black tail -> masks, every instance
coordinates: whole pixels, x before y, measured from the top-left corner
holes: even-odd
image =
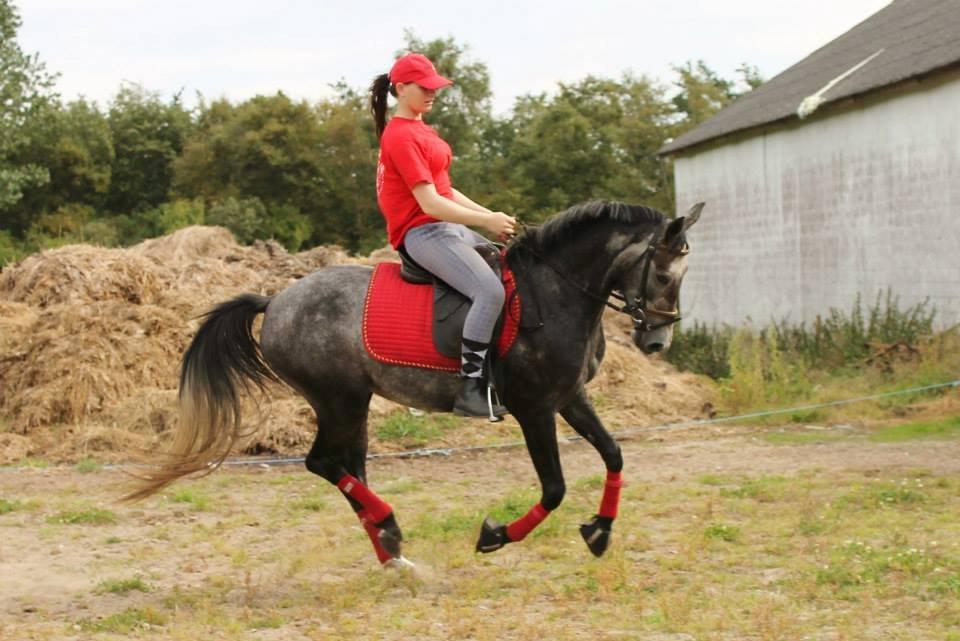
[[[134,474],[141,480],[140,486],[123,498],[133,500],[147,497],[183,476],[198,472],[209,473],[221,464],[244,434],[241,427],[241,392],[263,391],[268,382],[279,380],[266,364],[252,330],[255,317],[266,310],[270,298],[252,294],[244,294],[219,305],[205,315],[205,319],[184,356],[181,370],[179,396],[180,422],[165,461],[153,464],[147,472]]]

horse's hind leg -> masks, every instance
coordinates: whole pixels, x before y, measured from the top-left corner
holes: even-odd
[[[374,493],[367,485],[365,468],[367,449],[367,416],[370,394],[363,399],[356,399],[350,403],[345,395],[324,405],[313,404],[317,415],[318,433],[305,462],[307,469],[337,486],[347,499],[369,535],[378,559],[382,564],[402,559],[401,550],[402,534],[394,516],[391,506]]]
[[[623,460],[620,448],[601,422],[582,388],[576,399],[560,410],[561,416],[582,436],[594,446],[603,458],[607,471],[603,497],[598,512],[590,522],[581,526],[580,531],[590,550],[596,556],[601,556],[606,550],[609,544],[613,521],[617,515],[622,480],[621,476]]]

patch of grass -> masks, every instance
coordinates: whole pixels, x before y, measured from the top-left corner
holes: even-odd
[[[205,511],[209,509],[210,505],[210,498],[203,494],[195,492],[189,489],[184,489],[168,497],[171,502],[188,504],[194,511]]]
[[[139,575],[129,579],[107,579],[100,582],[95,590],[96,593],[101,594],[107,593],[116,594],[125,594],[133,591],[148,592],[152,589]]]
[[[827,443],[844,440],[849,438],[847,434],[825,431],[769,431],[762,434],[762,438],[767,442],[776,445],[800,445],[818,443]]]
[[[789,484],[788,479],[778,476],[762,476],[743,481],[737,488],[731,489],[720,489],[721,496],[737,498],[748,498],[763,502],[769,502],[774,500],[784,492],[785,486]]]
[[[382,486],[381,491],[385,494],[395,495],[416,492],[423,489],[423,484],[415,479],[407,478],[400,478],[395,480],[388,482]]]
[[[924,490],[925,486],[921,479],[903,479],[898,482],[877,482],[862,486],[853,492],[840,497],[837,502],[840,507],[849,505],[866,509],[879,509],[903,506],[910,506],[926,502],[928,498]]]
[[[117,523],[116,515],[112,511],[101,508],[90,508],[83,510],[68,510],[62,511],[48,518],[47,522],[52,524],[89,525],[108,525]]]
[[[405,447],[421,447],[440,438],[445,431],[451,429],[457,425],[456,419],[449,415],[443,414],[428,414],[421,416],[414,416],[406,411],[401,411],[390,414],[377,426],[375,431],[377,438],[383,441],[392,441],[401,443]]]
[[[316,494],[312,494],[295,501],[289,506],[296,510],[311,512],[320,512],[326,510],[328,506],[327,499],[318,492]]]
[[[103,468],[103,464],[96,461],[90,458],[85,458],[74,465],[74,469],[80,473],[89,473],[101,471]]]
[[[604,488],[606,480],[606,476],[601,474],[595,474],[578,478],[573,485],[576,490],[601,490]]]
[[[247,627],[251,630],[274,629],[280,628],[282,626],[287,622],[280,616],[272,615],[274,616],[260,616],[252,619],[247,622]]]
[[[880,429],[872,433],[869,437],[871,441],[880,442],[899,442],[922,438],[950,438],[960,434],[960,416],[953,416],[946,419],[926,421],[916,421]]]
[[[726,542],[736,542],[740,536],[740,529],[736,526],[723,523],[712,523],[704,529],[703,533],[705,538],[713,540],[718,540]]]
[[[0,499],[0,515],[9,513],[17,510],[22,507],[22,503],[16,500],[12,501],[4,499]]]
[[[423,515],[407,533],[410,539],[434,542],[448,542],[455,538],[474,536],[479,532],[482,518],[478,513],[462,511],[458,511],[427,514]]]
[[[154,627],[166,625],[167,617],[162,613],[150,608],[129,608],[123,611],[102,619],[82,619],[77,624],[81,631],[89,633],[104,633],[128,634],[133,632],[149,630]]]

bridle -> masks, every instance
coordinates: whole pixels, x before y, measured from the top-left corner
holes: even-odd
[[[662,241],[664,227],[660,226],[634,265],[643,260],[643,265],[639,293],[630,300],[622,290],[612,289],[607,296],[596,293],[553,264],[537,252],[524,244],[516,248],[527,251],[563,279],[589,298],[593,299],[618,312],[629,315],[637,332],[646,333],[679,322],[682,318],[678,307],[673,310],[648,309],[647,287],[650,269],[658,250],[673,250]],[[685,241],[677,251],[677,256],[689,254],[689,246]],[[609,301],[611,295],[625,304],[619,306]],[[521,223],[522,229],[526,232],[534,227]],[[651,315],[663,319],[658,322],[650,322]],[[622,271],[629,271],[628,267]]]

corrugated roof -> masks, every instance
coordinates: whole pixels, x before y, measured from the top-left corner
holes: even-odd
[[[670,153],[739,131],[787,118],[797,118],[797,109],[804,99],[821,91],[824,104],[865,93],[957,64],[960,60],[960,0],[895,0],[891,4],[751,92],[747,93],[706,121],[661,148],[660,153]],[[823,92],[826,85],[839,78],[837,82]]]

